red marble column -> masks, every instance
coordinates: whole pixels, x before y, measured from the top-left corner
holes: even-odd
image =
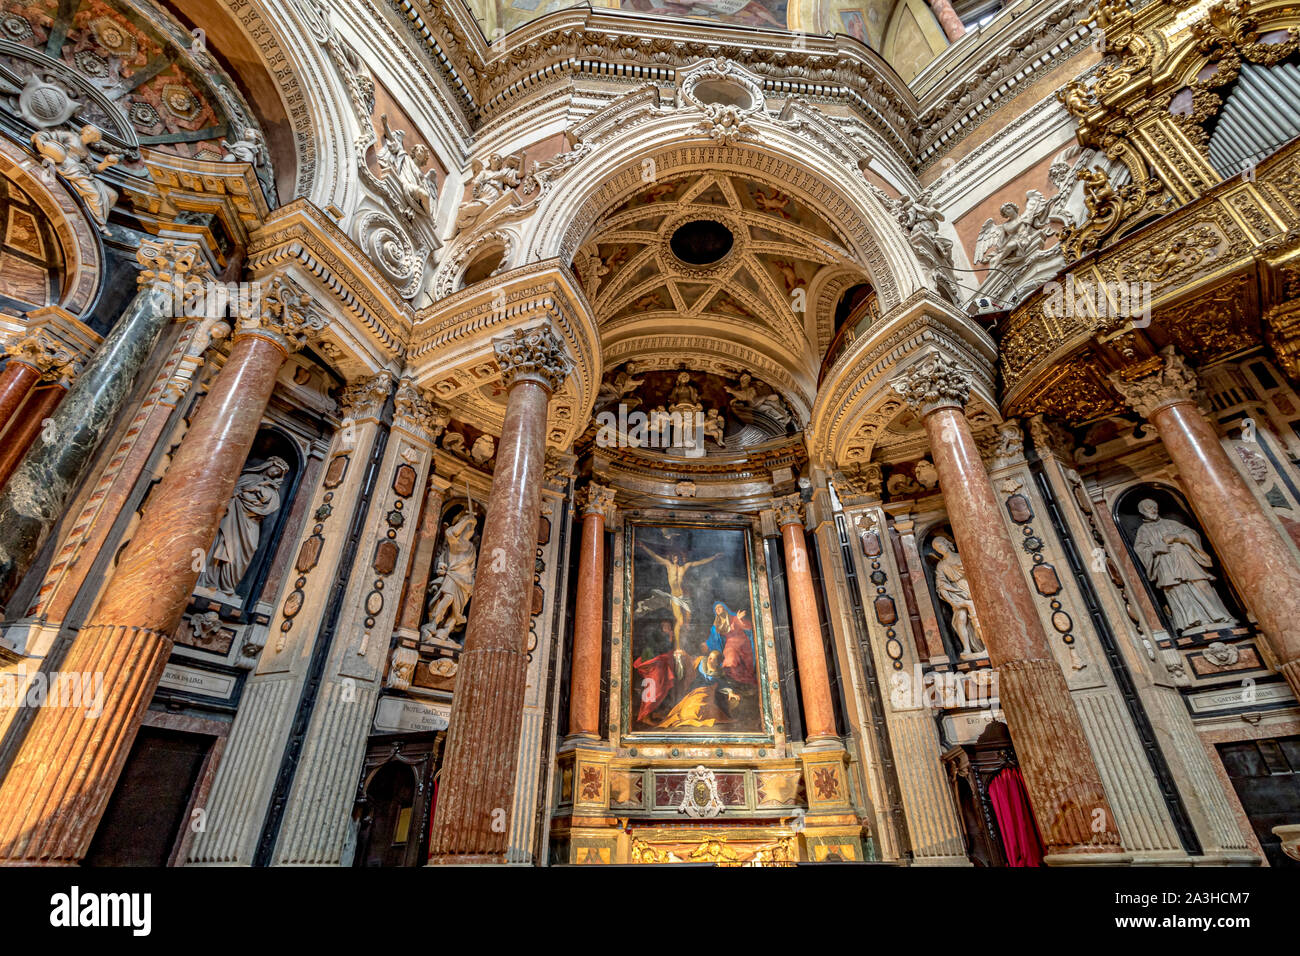
[[[536,541],[540,511],[548,402],[569,371],[569,361],[555,335],[545,328],[522,331],[494,342],[508,397],[479,554],[464,647],[460,660],[431,837],[430,864],[505,863],[527,669],[527,635],[531,610]]]
[[[409,634],[418,634],[424,611],[426,594],[432,566],[435,555],[444,498],[449,486],[448,480],[431,473],[429,478],[421,514],[421,522],[412,544],[412,557],[405,595],[398,621],[397,631]]]
[[[59,382],[44,388],[35,389],[29,396],[0,443],[0,487],[4,486],[30,447],[41,435],[46,421],[67,393],[67,388]]]
[[[966,28],[957,14],[950,0],[929,0],[930,5],[949,42],[955,42],[965,36]]]
[[[827,667],[815,592],[801,511],[800,497],[797,493],[774,500],[774,505],[782,534],[786,578],[804,719],[805,738],[809,744],[837,739],[829,675]]]
[[[577,588],[571,674],[568,736],[600,739],[599,720],[603,633],[605,554],[605,517],[613,501],[613,490],[591,482],[580,495],[580,509],[583,515]]]
[[[1256,620],[1293,693],[1300,698],[1300,569],[1284,538],[1271,521],[1228,456],[1212,423],[1202,414],[1195,401],[1196,379],[1171,347],[1164,351],[1164,366],[1158,373],[1127,383],[1119,374],[1111,378],[1117,389],[1136,410],[1154,424],[1171,459],[1177,468],[1182,487],[1224,566]]]
[[[205,397],[168,470],[148,498],[140,522],[120,558],[97,609],[75,637],[60,668],[61,673],[99,675],[103,692],[93,708],[49,707],[39,709],[0,788],[0,862],[8,865],[37,863],[74,865],[85,855],[169,656],[172,640],[200,572],[200,559],[210,548],[248,454],[279,371],[306,320],[298,310],[302,300],[275,283],[263,295],[263,312],[242,319],[228,360]]]
[[[2,432],[29,393],[40,379],[41,372],[32,366],[15,358],[11,358],[0,375],[0,432]]]
[[[970,394],[970,374],[935,352],[910,368],[895,387],[923,418],[946,509],[997,680],[999,698],[1027,786],[1032,807],[1049,856],[1072,856],[1122,853],[1117,827],[1077,710],[1049,644],[995,494],[963,410]]]

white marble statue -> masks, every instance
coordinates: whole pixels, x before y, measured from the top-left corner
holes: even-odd
[[[431,217],[435,213],[437,197],[436,176],[432,169],[426,171],[421,168],[429,162],[430,154],[426,147],[418,142],[409,152],[405,146],[406,131],[391,128],[386,113],[380,116],[383,133],[382,142],[377,154],[380,166],[386,174],[394,177],[403,200],[408,209]]]
[[[118,199],[118,192],[95,175],[120,162],[119,154],[107,153],[96,163],[91,147],[101,139],[101,132],[95,126],[85,125],[77,133],[66,129],[38,129],[31,137],[32,144],[42,158],[43,164],[63,178],[81,197],[102,231],[107,222],[109,212]]]
[[[1163,592],[1173,620],[1174,628],[1180,635],[1233,626],[1237,621],[1227,610],[1211,582],[1215,579],[1211,572],[1212,558],[1202,549],[1199,534],[1178,520],[1160,517],[1157,502],[1145,498],[1137,506],[1144,521],[1134,537],[1134,549],[1142,561],[1150,580]]]
[[[964,565],[952,541],[943,536],[937,536],[932,543],[933,551],[939,558],[935,571],[935,587],[940,597],[949,605],[952,615],[952,629],[962,645],[962,656],[979,656],[985,654],[986,649],[971,597]]]
[[[235,489],[197,582],[198,586],[233,595],[250,565],[260,543],[262,525],[267,517],[276,513],[281,505],[280,488],[289,471],[288,463],[278,456],[244,470],[237,481]]]
[[[446,641],[450,634],[466,622],[465,608],[471,597],[476,568],[477,553],[473,538],[476,528],[476,520],[473,514],[465,513],[446,529],[435,571],[435,576],[428,588],[427,621],[420,630],[421,639],[427,641],[431,639]]]

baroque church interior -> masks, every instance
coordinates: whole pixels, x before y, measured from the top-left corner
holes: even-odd
[[[1300,846],[1300,7],[1281,0],[399,0],[0,0],[0,864],[176,867],[876,863],[918,866],[1191,865],[1296,867]]]

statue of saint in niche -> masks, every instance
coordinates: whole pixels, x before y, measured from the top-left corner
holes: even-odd
[[[435,576],[428,589],[427,621],[420,629],[421,640],[447,641],[453,631],[466,623],[465,609],[471,597],[476,570],[477,552],[472,538],[476,530],[476,517],[467,511],[447,528],[435,571]]]
[[[938,594],[950,607],[952,616],[952,629],[962,645],[961,656],[980,656],[986,652],[971,596],[964,565],[953,543],[945,536],[937,536],[932,543],[933,551],[939,558],[934,574],[935,587]]]
[[[237,481],[234,493],[218,528],[217,534],[197,582],[198,586],[233,595],[250,565],[260,543],[262,524],[266,517],[277,512],[281,505],[280,488],[289,471],[289,464],[276,455],[261,464],[246,468]]]
[[[1153,499],[1144,499],[1137,505],[1144,522],[1135,534],[1133,547],[1141,560],[1150,579],[1164,594],[1177,634],[1187,634],[1233,626],[1237,622],[1224,605],[1213,585],[1212,558],[1202,549],[1199,534],[1177,519],[1160,517],[1158,504]]]

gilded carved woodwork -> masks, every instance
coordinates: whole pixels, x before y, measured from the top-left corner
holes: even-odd
[[[1253,181],[1227,180],[1192,202],[1117,242],[1084,255],[1058,277],[1059,284],[1097,290],[1118,283],[1149,292],[1150,315],[1122,314],[1111,299],[1081,296],[1073,308],[1056,308],[1047,290],[1029,297],[1002,319],[1000,342],[1004,413],[1019,415],[1047,412],[1077,423],[1106,414],[1115,405],[1094,387],[1110,372],[1148,357],[1165,344],[1172,344],[1200,365],[1230,357],[1267,341],[1285,368],[1290,369],[1300,325],[1293,319],[1285,284],[1269,278],[1270,272],[1291,263],[1300,251],[1300,232],[1284,232],[1281,224],[1295,222],[1300,201],[1300,143],[1289,144],[1259,164]],[[1086,374],[1074,367],[1091,363],[1095,371]]]
[[[1115,186],[1100,181],[1093,173],[1079,173],[1090,189],[1089,221],[1064,233],[1062,241],[1068,260],[1075,260],[1146,219],[1196,199],[1219,184],[1222,177],[1208,162],[1208,136],[1203,124],[1217,113],[1224,100],[1212,90],[1236,80],[1244,60],[1267,67],[1275,65],[1300,48],[1300,29],[1292,24],[1293,10],[1274,0],[1253,6],[1249,0],[1219,0],[1197,17],[1179,9],[1190,4],[1148,4],[1139,10],[1114,0],[1101,0],[1086,21],[1103,30],[1107,58],[1090,79],[1074,80],[1058,91],[1058,99],[1077,122],[1079,143],[1098,147],[1126,164],[1131,182]]]

